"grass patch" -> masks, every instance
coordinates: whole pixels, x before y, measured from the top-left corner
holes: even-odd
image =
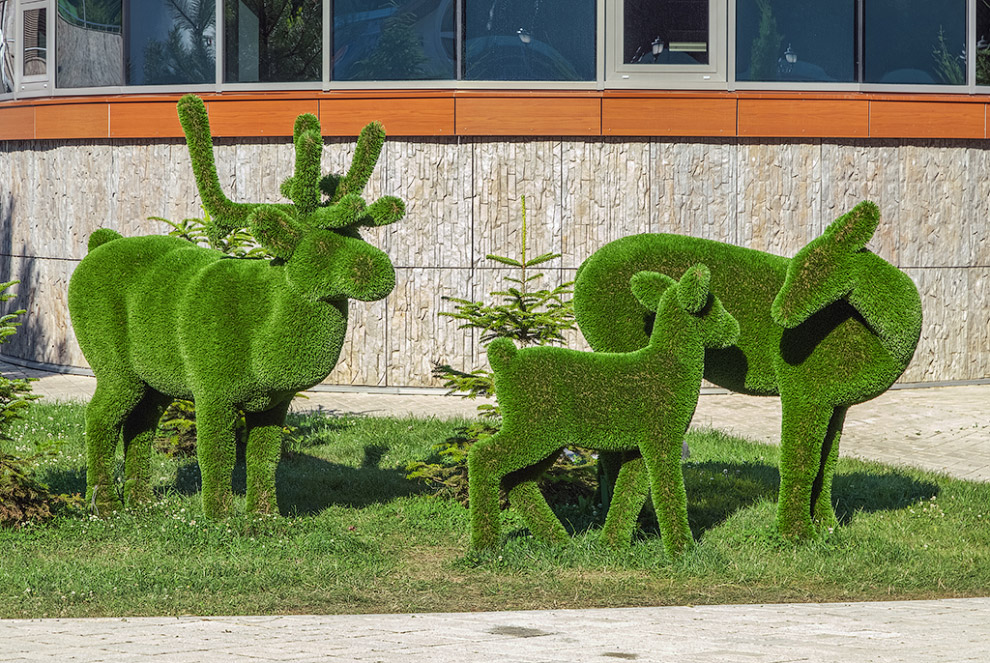
[[[406,463],[430,456],[431,446],[446,439],[461,422],[420,419],[344,418],[315,414],[293,418],[300,435],[278,472],[280,518],[235,517],[222,522],[203,519],[196,462],[155,455],[153,473],[159,501],[145,511],[122,513],[103,521],[82,515],[60,517],[45,525],[0,530],[0,618],[220,614],[419,612],[797,601],[847,601],[987,595],[990,583],[990,485],[960,481],[935,474],[843,459],[835,477],[834,495],[842,526],[820,540],[797,546],[784,543],[774,533],[777,449],[708,431],[690,434],[692,457],[684,466],[691,526],[699,546],[677,562],[665,561],[654,523],[645,514],[643,531],[629,549],[615,552],[597,546],[596,535],[604,516],[592,499],[554,505],[575,536],[567,546],[552,549],[531,539],[511,510],[504,513],[507,542],[497,555],[480,560],[468,554],[468,512],[462,505],[404,477]],[[60,454],[40,466],[38,477],[57,492],[84,492],[83,406],[70,404],[36,404],[4,450],[26,455],[45,445],[60,444]],[[243,494],[244,466],[235,469],[236,489]]]

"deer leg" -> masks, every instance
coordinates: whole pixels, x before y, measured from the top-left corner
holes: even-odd
[[[608,508],[606,519],[600,534],[600,541],[605,545],[612,548],[626,547],[630,545],[633,533],[636,527],[638,517],[643,508],[649,492],[649,477],[645,463],[641,454],[637,452],[621,453],[622,463],[615,480],[611,503]]]
[[[202,496],[204,515],[210,518],[222,517],[228,514],[233,504],[232,475],[235,462],[235,428],[238,415],[237,410],[231,404],[205,399],[195,399],[197,430],[197,456],[202,478]]]
[[[153,497],[150,483],[150,468],[152,444],[161,416],[172,399],[148,388],[141,400],[126,419],[123,428],[124,458],[124,473],[125,477],[124,490],[125,502],[129,507],[151,502]]]
[[[562,544],[568,540],[569,536],[559,519],[549,506],[538,485],[538,480],[553,464],[562,450],[558,449],[546,458],[531,466],[507,475],[502,483],[507,492],[509,501],[512,507],[519,511],[533,535],[539,540],[551,544]]]
[[[776,523],[779,532],[785,539],[798,540],[813,538],[815,531],[812,519],[813,494],[815,489],[815,479],[822,473],[823,461],[831,453],[823,449],[834,411],[832,407],[806,400],[799,395],[782,395],[782,422],[780,464],[780,482]],[[832,481],[830,472],[827,480]],[[824,480],[819,487],[824,488]]]
[[[832,504],[831,493],[832,481],[839,454],[839,443],[844,422],[848,407],[836,407],[833,412],[829,422],[821,453],[821,464],[817,475],[812,485],[811,502],[812,518],[815,525],[820,528],[827,529],[833,528],[839,524]]]
[[[116,450],[122,436],[124,422],[133,408],[140,401],[144,387],[139,381],[112,380],[106,374],[98,378],[95,392],[86,410],[87,483],[86,502],[91,512],[99,516],[121,509],[122,504],[115,485],[114,476]]]
[[[246,413],[247,435],[246,462],[247,484],[246,507],[247,513],[278,514],[276,495],[276,470],[281,454],[281,449],[284,421],[291,400],[287,400],[263,412]]]
[[[651,440],[641,447],[649,475],[650,488],[665,552],[671,558],[675,557],[692,547],[694,542],[688,521],[686,492],[681,465],[682,440],[687,427],[685,424],[680,435],[673,436],[661,434],[656,436],[657,444]]]

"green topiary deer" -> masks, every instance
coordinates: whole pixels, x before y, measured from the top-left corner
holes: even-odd
[[[647,344],[653,315],[639,303],[627,285],[630,275],[646,269],[677,275],[701,260],[712,268],[712,291],[740,323],[741,333],[735,346],[707,351],[704,376],[715,384],[740,393],[781,396],[783,411],[777,528],[788,539],[812,538],[817,528],[829,528],[838,524],[831,502],[831,484],[839,447],[839,439],[847,409],[882,394],[901,375],[913,356],[920,334],[922,315],[920,297],[911,278],[864,247],[879,223],[879,211],[874,203],[864,202],[832,223],[822,234],[790,259],[708,240],[668,234],[644,234],[619,239],[602,247],[582,264],[575,283],[575,313],[581,331],[593,349],[605,352],[632,351]],[[601,459],[613,476],[621,460],[614,456]],[[652,389],[665,390],[664,376],[656,375]]]
[[[499,487],[507,489],[510,503],[522,513],[532,533],[542,539],[557,543],[568,536],[540,492],[535,480],[548,468],[566,445],[629,453],[616,483],[612,504],[601,536],[609,546],[629,544],[636,518],[651,488],[665,551],[673,557],[693,544],[687,517],[686,495],[680,463],[682,442],[698,401],[706,349],[730,346],[739,335],[739,324],[709,292],[710,273],[703,264],[687,270],[678,283],[657,272],[639,272],[630,277],[630,290],[642,306],[655,313],[655,323],[646,347],[626,353],[593,353],[546,346],[518,349],[510,339],[498,338],[487,347],[503,421],[498,434],[474,444],[469,453],[469,495],[473,546],[480,549],[493,548],[499,539]]]
[[[212,219],[208,232],[218,241],[233,230],[248,227],[274,260],[233,258],[173,236],[123,237],[110,229],[98,229],[89,239],[89,251],[70,279],[68,303],[77,339],[97,378],[96,392],[87,409],[87,502],[98,514],[121,507],[113,479],[115,449],[122,439],[124,450],[124,496],[129,505],[151,498],[149,461],[156,425],[165,407],[175,398],[195,400],[204,513],[209,517],[224,515],[232,506],[231,475],[235,457],[234,431],[239,409],[245,413],[247,432],[247,510],[277,514],[275,479],[284,417],[294,393],[323,381],[336,364],[347,327],[348,299],[372,301],[384,298],[394,288],[395,272],[387,254],[361,240],[357,227],[387,225],[402,218],[405,205],[396,197],[384,197],[366,206],[361,196],[381,150],[385,132],[377,122],[362,130],[348,175],[319,177],[323,141],[316,116],[300,114],[294,126],[295,171],[281,188],[292,204],[245,204],[228,201],[218,185],[206,107],[198,97],[186,95],[177,105],[203,204]]]

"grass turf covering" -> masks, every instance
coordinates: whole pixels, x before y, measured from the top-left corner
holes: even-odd
[[[517,349],[511,339],[495,339],[487,348],[503,420],[498,434],[473,444],[468,457],[473,547],[492,550],[499,542],[499,488],[504,488],[512,505],[520,511],[531,532],[549,543],[566,541],[567,532],[547,504],[535,482],[567,445],[629,453],[620,471],[602,536],[611,545],[627,544],[648,492],[652,494],[667,555],[681,554],[693,544],[688,522],[685,490],[680,465],[682,441],[698,402],[706,347],[728,347],[738,337],[739,325],[709,292],[710,273],[703,264],[687,270],[678,283],[658,272],[639,272],[631,277],[630,287],[640,304],[657,314],[648,346],[629,353],[594,353],[547,346]],[[664,376],[662,389],[645,388],[658,374]]]
[[[346,332],[349,298],[371,301],[383,298],[393,289],[396,275],[387,254],[361,240],[357,228],[395,223],[405,212],[400,199],[386,196],[367,206],[360,196],[380,153],[385,131],[374,122],[361,132],[349,173],[319,178],[322,137],[318,120],[313,115],[300,115],[294,126],[295,172],[281,187],[293,203],[280,205],[233,203],[222,192],[218,182],[205,104],[193,94],[180,99],[178,109],[203,205],[212,220],[206,231],[215,240],[246,226],[274,260],[232,258],[172,236],[123,237],[108,228],[92,233],[88,251],[69,283],[68,302],[76,338],[98,381],[87,415],[87,503],[94,512],[104,514],[121,506],[113,476],[115,449],[123,439],[126,502],[131,505],[150,500],[149,467],[152,440],[159,418],[173,398],[195,400],[198,426],[198,458],[203,478],[204,513],[211,517],[226,514],[232,506],[230,478],[234,462],[234,427],[241,409],[247,422],[248,511],[277,513],[275,479],[284,416],[293,394],[323,380],[335,366]]]
[[[836,525],[830,491],[846,409],[882,394],[901,375],[911,359],[920,336],[922,313],[918,291],[908,276],[864,247],[879,224],[879,209],[865,201],[835,221],[792,259],[708,240],[670,234],[644,234],[623,238],[605,245],[582,264],[575,283],[574,306],[579,327],[593,349],[604,352],[630,352],[647,345],[654,314],[640,304],[628,286],[630,276],[642,270],[655,270],[678,278],[689,266],[702,261],[712,270],[711,290],[739,322],[741,335],[734,346],[706,351],[705,377],[717,385],[742,393],[781,396],[783,410],[780,497],[775,521],[782,536],[801,540]],[[602,458],[608,472],[620,462],[614,458]],[[657,375],[651,388],[662,389],[665,376]]]
[[[0,618],[77,617],[202,614],[307,614],[460,611],[808,601],[847,601],[986,596],[990,587],[990,486],[911,469],[901,469],[843,458],[838,461],[831,494],[842,526],[819,539],[800,544],[785,542],[772,527],[778,478],[778,449],[709,431],[689,431],[692,457],[682,465],[688,496],[688,517],[697,546],[676,560],[667,559],[648,512],[632,546],[618,550],[599,544],[604,515],[599,505],[578,500],[550,501],[573,537],[563,546],[548,546],[531,537],[515,509],[502,512],[507,544],[489,557],[464,556],[469,544],[469,510],[404,478],[404,464],[423,457],[464,421],[336,417],[314,413],[288,416],[299,433],[288,457],[278,466],[280,519],[240,513],[223,520],[204,519],[199,494],[200,476],[196,462],[153,453],[150,474],[154,500],[144,507],[97,519],[82,513],[60,516],[48,523],[0,531]],[[36,478],[60,493],[85,491],[84,406],[32,404],[26,419],[15,424],[3,450],[26,456],[54,444],[61,452],[42,461]],[[245,502],[246,465],[239,457],[234,471],[235,503]]]

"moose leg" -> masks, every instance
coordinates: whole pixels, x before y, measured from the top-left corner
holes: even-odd
[[[96,389],[86,411],[87,492],[86,501],[91,512],[99,516],[120,509],[121,503],[115,486],[114,475],[116,450],[121,438],[124,421],[141,398],[144,387],[139,381],[113,380],[108,374],[98,377]]]
[[[550,544],[562,544],[569,539],[568,533],[548,504],[538,485],[538,480],[553,464],[562,450],[558,449],[545,459],[531,466],[507,475],[502,482],[507,492],[509,501],[512,507],[519,511],[533,535],[538,539]]]
[[[152,443],[162,414],[172,399],[148,388],[141,400],[126,419],[123,429],[125,483],[124,488],[125,503],[130,506],[151,502],[153,497],[150,482],[150,464]]]
[[[811,504],[813,522],[818,527],[826,529],[834,528],[838,523],[832,503],[831,494],[832,481],[839,454],[839,443],[848,407],[836,407],[831,416],[821,452],[821,464],[817,475],[812,485]]]
[[[600,541],[608,547],[617,548],[629,546],[639,516],[649,492],[649,477],[645,463],[641,454],[637,452],[627,452],[621,456],[622,462],[615,481],[611,502],[608,508],[606,519],[600,534]]]
[[[780,486],[778,495],[777,526],[779,532],[785,539],[798,540],[812,538],[815,532],[812,520],[813,495],[815,479],[822,472],[823,460],[830,455],[823,448],[834,412],[833,407],[807,400],[796,394],[782,395],[782,422],[780,464]]]
[[[662,536],[664,549],[667,555],[672,558],[677,556],[693,546],[693,539],[688,520],[686,492],[681,465],[681,443],[687,428],[685,424],[679,436],[661,435],[657,436],[658,444],[651,440],[641,447],[649,475],[650,486],[658,523]]]
[[[283,427],[290,399],[263,412],[250,412],[245,414],[247,429],[246,467],[247,481],[246,509],[248,513],[271,514],[278,514],[275,479],[277,467],[281,454]]]
[[[204,515],[210,518],[222,517],[229,513],[233,503],[232,484],[232,474],[235,461],[235,428],[238,415],[237,410],[231,404],[205,399],[195,399],[197,427],[197,458],[202,478],[202,495]]]

